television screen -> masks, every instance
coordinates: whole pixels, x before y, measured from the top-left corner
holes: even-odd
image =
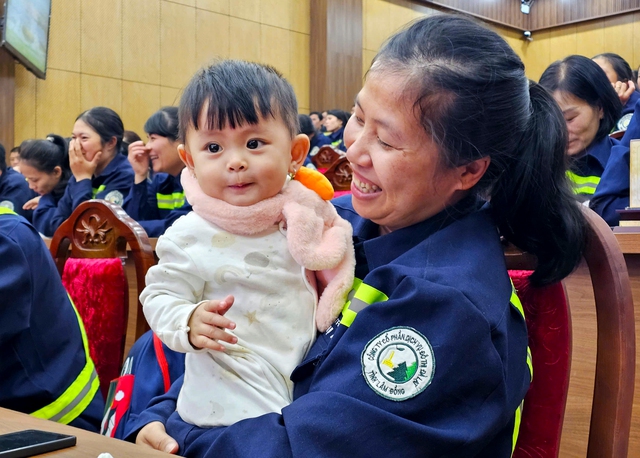
[[[17,59],[38,77],[44,79],[46,72],[51,0],[5,0],[4,23],[2,38],[2,45]]]

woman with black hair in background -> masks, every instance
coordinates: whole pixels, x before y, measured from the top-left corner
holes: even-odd
[[[323,123],[325,129],[324,135],[329,138],[333,147],[345,151],[347,150],[343,141],[344,130],[350,116],[345,112],[337,109],[333,109],[328,111]]]
[[[626,130],[635,109],[637,103],[640,99],[640,94],[637,90],[634,82],[636,79],[630,66],[622,57],[614,53],[603,53],[597,55],[592,58],[604,71],[608,79],[613,86],[621,101],[623,107],[620,119],[616,123],[616,130]]]
[[[185,166],[178,154],[178,108],[169,106],[156,111],[146,122],[144,128],[148,136],[146,145],[141,141],[133,142],[129,147],[128,159],[135,173],[134,183],[124,203],[123,207],[130,216],[141,224],[149,236],[158,238],[177,219],[191,211],[191,207],[186,200],[179,176]],[[153,177],[150,177],[149,165],[153,171]]]
[[[619,142],[608,135],[618,118],[622,108],[618,96],[601,68],[593,61],[583,56],[573,55],[553,63],[545,70],[540,79],[540,84],[551,93],[561,109],[567,126],[568,133],[567,154],[570,158],[570,166],[567,174],[574,185],[574,191],[581,201],[589,201],[596,191],[612,150]]]
[[[26,210],[36,210],[40,201],[44,199],[42,207],[55,208],[64,194],[69,180],[72,174],[69,164],[68,151],[68,145],[65,139],[58,135],[49,134],[45,140],[27,140],[21,143],[21,157],[20,162],[21,172],[25,177],[31,189],[39,195],[30,200],[22,207]],[[39,232],[44,233],[46,226],[43,222],[46,218],[46,212],[34,212],[33,224]]]
[[[95,107],[80,114],[75,122],[69,147],[69,164],[72,175],[64,193],[57,203],[52,200],[40,201],[37,209],[39,224],[38,230],[46,236],[51,236],[62,222],[67,219],[79,204],[89,199],[103,199],[121,206],[133,180],[133,172],[126,158],[119,153],[124,131],[123,123],[117,113],[107,107]]]

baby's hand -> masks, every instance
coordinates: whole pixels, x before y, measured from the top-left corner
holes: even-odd
[[[223,316],[233,304],[234,300],[234,296],[230,295],[221,301],[215,300],[211,300],[203,303],[198,306],[190,317],[188,324],[190,329],[189,334],[189,340],[192,346],[199,349],[204,348],[219,351],[224,351],[225,347],[217,341],[223,341],[232,344],[238,343],[236,337],[224,331],[225,328],[233,330],[237,326],[233,322]]]

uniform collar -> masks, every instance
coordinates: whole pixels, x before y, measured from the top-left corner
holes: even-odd
[[[354,241],[359,261],[363,261],[362,257],[366,258],[369,271],[388,263],[415,247],[433,234],[479,209],[486,203],[475,196],[467,196],[459,202],[428,219],[419,223],[392,232],[379,237],[379,225],[365,219],[362,224],[354,228]]]
[[[95,175],[94,178],[102,177],[107,176],[117,170],[120,166],[123,161],[129,161],[124,155],[117,153],[114,157],[105,168],[99,175]]]
[[[593,143],[587,148],[586,153],[583,157],[588,155],[594,158],[599,162],[603,169],[607,163],[610,153],[612,147],[617,141],[611,138],[607,135],[600,140]]]

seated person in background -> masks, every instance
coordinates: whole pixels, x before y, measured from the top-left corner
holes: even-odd
[[[323,116],[321,112],[313,111],[309,114],[309,116],[313,124],[315,131],[320,132],[322,131],[323,123]]]
[[[548,92],[526,78],[522,61],[499,35],[462,16],[434,15],[418,20],[386,41],[376,56],[357,97],[356,112],[346,127],[347,157],[353,169],[352,195],[333,200],[338,212],[352,222],[357,255],[356,276],[352,295],[339,320],[320,336],[291,377],[295,385],[294,401],[279,413],[266,414],[227,426],[192,432],[194,444],[185,456],[210,457],[408,457],[509,458],[512,453],[531,373],[527,361],[527,328],[506,268],[500,236],[537,255],[539,262],[530,280],[537,285],[554,283],[570,273],[580,261],[585,238],[584,218],[564,175],[566,131],[562,114]],[[164,425],[175,410],[177,385],[140,415],[137,442],[165,451],[175,451],[178,444],[165,434]]]
[[[319,148],[325,145],[331,145],[331,140],[326,136],[315,129],[311,119],[308,115],[300,114],[298,115],[299,129],[298,133],[305,134],[309,139],[310,144],[309,148],[309,152],[303,165],[315,168],[311,162],[311,157],[315,155],[318,152]]]
[[[146,145],[141,141],[133,142],[129,147],[128,159],[134,171],[134,182],[123,205],[124,210],[134,219],[140,223],[150,237],[159,237],[177,219],[191,211],[191,206],[186,202],[179,175],[185,166],[178,154],[178,107],[163,107],[152,115],[145,123],[144,129],[148,136]],[[151,179],[149,169],[150,165],[154,173]]]
[[[539,83],[550,92],[562,110],[568,131],[567,153],[570,157],[570,166],[567,174],[574,185],[574,191],[579,199],[584,202],[590,200],[599,185],[613,147],[619,143],[608,135],[619,116],[621,108],[620,101],[602,69],[593,61],[583,56],[573,55],[551,64],[543,73]]]
[[[129,130],[125,130],[123,136],[122,144],[120,152],[124,155],[128,157],[128,150],[129,146],[133,143],[141,140],[140,136],[136,132]]]
[[[69,163],[72,174],[62,198],[56,204],[54,200],[40,201],[35,211],[39,231],[46,236],[51,236],[62,222],[66,220],[80,203],[92,199],[103,199],[121,206],[133,182],[134,175],[127,158],[119,154],[124,131],[123,123],[117,112],[105,107],[95,107],[80,114],[75,122],[69,147]]]
[[[28,210],[33,210],[37,208],[41,199],[45,201],[42,205],[54,207],[63,195],[71,175],[71,171],[69,166],[68,147],[66,140],[60,136],[53,134],[49,134],[46,140],[26,140],[21,145],[21,170],[27,181],[30,188],[39,195],[26,203],[22,207]],[[40,219],[42,214],[34,213],[33,224],[41,233],[40,227],[44,227]]]
[[[29,185],[22,174],[16,171],[11,167],[7,167],[6,162],[6,152],[4,146],[0,143],[0,206],[8,209],[17,213],[31,221],[33,213],[33,211],[28,209],[23,208],[26,202],[37,196],[36,193],[29,189]]]
[[[15,171],[20,172],[19,162],[20,160],[20,146],[15,146],[17,147],[12,148],[9,155],[9,162],[10,160],[9,166],[13,168]]]
[[[333,147],[343,151],[347,151],[343,141],[344,129],[349,118],[348,114],[341,110],[335,109],[328,111],[324,121],[325,131],[324,135],[329,138]]]
[[[0,208],[0,258],[2,262],[2,274],[0,278],[0,322],[3,328],[0,337],[0,406],[54,421],[97,432],[99,427],[104,405],[95,368],[90,356],[86,335],[79,316],[63,286],[52,257],[37,231],[22,218],[5,208]]]
[[[640,92],[636,91],[635,80],[630,66],[620,55],[613,53],[604,53],[596,55],[592,58],[604,71],[608,79],[613,86],[623,105],[621,116],[617,121],[615,126],[615,130],[626,130],[634,111],[636,104],[640,99]]]
[[[333,323],[342,308],[353,282],[354,257],[350,225],[338,216],[334,207],[300,182],[287,179],[300,169],[308,150],[308,137],[298,133],[297,104],[292,86],[272,67],[241,61],[224,61],[200,70],[184,90],[180,104],[180,154],[188,169],[181,174],[186,195],[194,210],[176,222],[159,238],[156,250],[160,262],[149,269],[141,299],[145,316],[153,331],[171,349],[185,353],[185,379],[176,410],[167,429],[182,442],[182,450],[188,450],[190,432],[194,429],[227,425],[281,409],[292,401],[293,385],[289,377],[316,338],[316,325],[323,332]]]

